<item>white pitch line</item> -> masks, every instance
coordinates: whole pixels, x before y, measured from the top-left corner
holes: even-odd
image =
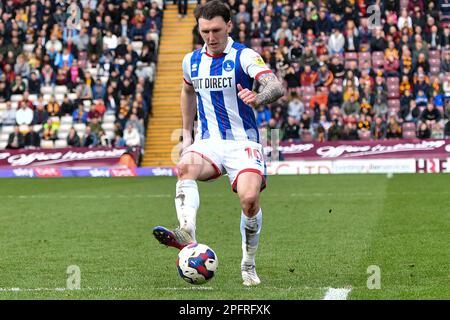
[[[347,300],[347,297],[349,293],[350,293],[352,289],[350,288],[329,288],[324,297],[323,300]]]
[[[45,292],[43,291],[50,292],[58,292],[71,291],[75,292],[78,291],[128,291],[137,290],[133,288],[118,288],[114,287],[108,288],[94,288],[88,287],[86,288],[75,289],[61,288],[0,288],[0,292]]]

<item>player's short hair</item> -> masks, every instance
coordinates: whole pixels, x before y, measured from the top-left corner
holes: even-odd
[[[231,12],[229,6],[220,0],[211,0],[202,5],[197,6],[194,12],[195,17],[197,21],[201,18],[208,20],[211,20],[217,16],[221,16],[227,24],[231,19]]]

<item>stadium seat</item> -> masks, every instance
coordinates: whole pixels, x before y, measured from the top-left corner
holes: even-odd
[[[56,140],[54,146],[56,148],[63,148],[67,147],[67,141],[64,139],[58,139],[60,140]]]
[[[13,94],[10,96],[10,100],[13,102],[17,102],[21,101],[23,97],[22,94]]]
[[[58,131],[58,135],[57,135],[59,139],[66,139],[68,135],[69,132],[64,130],[59,129],[61,130]]]
[[[359,52],[358,57],[359,60],[371,60],[371,53],[369,52]]]
[[[313,137],[311,132],[308,130],[302,130],[300,134],[301,141],[304,142],[309,142],[313,141]]]
[[[402,137],[405,139],[412,139],[416,138],[416,132],[414,131],[407,131],[402,133]]]
[[[68,132],[72,126],[72,124],[70,123],[61,123],[59,129],[59,131],[64,131]]]
[[[68,93],[68,98],[73,101],[75,101],[78,97],[76,93]]]
[[[91,106],[92,102],[91,100],[83,100],[84,109],[85,111],[89,111]]]
[[[358,135],[360,140],[365,141],[367,141],[371,139],[371,135],[370,131],[364,131],[360,130],[359,132],[358,130]]]
[[[46,95],[44,94],[49,94],[49,95],[53,94],[53,87],[51,86],[42,86],[40,90],[41,94]]]
[[[358,53],[356,52],[345,52],[344,56],[345,60],[358,60]]]
[[[84,134],[86,126],[84,123],[77,123],[73,125],[74,128],[78,134]]]
[[[105,131],[110,130],[114,130],[115,125],[113,124],[115,123],[104,123],[103,122],[102,127]]]
[[[416,132],[414,131],[416,131],[416,127],[415,123],[411,122],[406,122],[402,124],[402,128],[403,132],[410,131]]]
[[[41,140],[41,148],[48,149],[54,148],[54,142],[50,140]]]
[[[38,100],[38,95],[36,94],[29,94],[29,95],[28,99],[32,102],[34,102]]]
[[[441,58],[441,54],[439,50],[430,50],[429,53],[429,58],[430,60],[435,59],[439,59]]]
[[[393,109],[394,109],[398,112],[400,109],[400,100],[398,99],[388,99],[387,103],[388,107],[388,108]]]
[[[251,46],[252,47],[258,47],[262,45],[262,39],[258,38],[253,38],[250,40]]]
[[[24,44],[23,47],[23,51],[27,52],[28,53],[32,53],[35,47],[35,44]]]
[[[67,124],[71,125],[73,121],[73,120],[72,116],[62,116],[61,119],[61,125],[66,124]]]
[[[431,75],[438,75],[440,72],[440,67],[430,67],[430,71]]]
[[[62,104],[64,98],[64,94],[55,94],[55,100],[60,104]]]
[[[400,94],[399,93],[399,86],[397,85],[391,85],[393,86],[388,86],[388,91],[387,93],[388,99],[395,99],[399,98]]]
[[[388,77],[386,80],[386,84],[388,87],[391,86],[399,86],[399,84],[400,82],[398,77]]]
[[[3,126],[1,132],[3,134],[8,134],[8,135],[12,132],[14,131],[14,126]]]
[[[67,87],[68,86],[58,85],[54,87],[54,93],[57,94],[66,94],[68,90]]]
[[[105,113],[103,117],[103,123],[114,123],[116,119],[116,116],[113,114],[109,114]]]
[[[9,137],[9,133],[3,133],[3,131],[0,135],[0,141],[7,141]]]
[[[314,95],[316,91],[314,86],[303,86],[302,89],[303,95]]]

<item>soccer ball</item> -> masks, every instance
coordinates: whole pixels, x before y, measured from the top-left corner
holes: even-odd
[[[204,284],[213,277],[217,269],[218,263],[218,258],[214,251],[208,246],[204,244],[198,244],[194,243],[185,247],[180,251],[176,262],[179,275],[186,281],[194,285]]]

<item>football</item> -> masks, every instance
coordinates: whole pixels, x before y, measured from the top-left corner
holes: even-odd
[[[210,280],[214,276],[218,266],[218,258],[214,251],[208,246],[204,244],[192,244],[183,248],[179,253],[176,263],[179,274],[183,279],[189,283],[197,285],[203,284]]]

